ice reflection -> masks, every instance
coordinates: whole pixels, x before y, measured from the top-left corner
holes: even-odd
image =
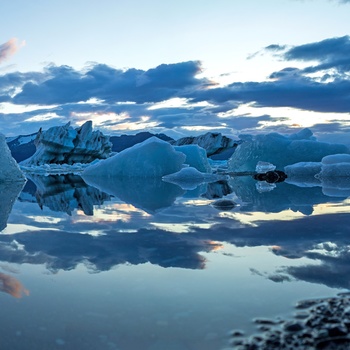
[[[68,349],[85,349],[92,344],[97,349],[107,349],[110,341],[120,348],[154,350],[176,341],[180,348],[212,350],[222,348],[223,340],[229,329],[246,326],[253,317],[284,312],[299,298],[324,295],[332,288],[350,288],[347,276],[350,271],[348,228],[350,224],[350,199],[326,196],[320,187],[300,188],[292,184],[278,183],[271,192],[259,192],[252,177],[242,177],[198,187],[196,190],[186,192],[174,185],[159,182],[125,181],[97,184],[98,188],[86,184],[79,176],[33,177],[33,182],[29,181],[12,208],[8,221],[8,226],[0,235],[0,260],[20,268],[24,273],[18,281],[11,279],[11,275],[0,274],[0,285],[4,291],[16,297],[27,294],[24,286],[31,291],[30,297],[22,299],[28,306],[23,315],[23,329],[28,330],[28,318],[33,326],[27,334],[29,340],[46,321],[48,331],[42,338],[40,333],[37,339],[45,339],[49,342],[42,348],[54,348],[51,343],[58,339]],[[219,200],[228,200],[236,203],[230,209],[214,205]],[[9,303],[5,305],[9,315],[16,306]],[[68,336],[64,330],[69,328],[74,329]],[[140,336],[135,339],[135,328]],[[0,298],[9,297],[0,292]]]
[[[41,176],[33,175],[20,196],[21,203],[27,206],[20,209],[23,223],[17,222],[21,217],[14,211],[10,236],[6,230],[0,237],[0,249],[3,260],[19,263],[45,264],[50,271],[70,270],[82,263],[94,271],[104,271],[125,263],[136,265],[148,262],[164,267],[177,267],[189,269],[204,269],[207,263],[202,253],[215,251],[226,242],[239,247],[271,246],[271,253],[290,259],[304,258],[322,262],[323,266],[309,266],[312,271],[319,269],[337,271],[328,282],[324,275],[318,282],[331,286],[346,287],[348,282],[341,283],[341,273],[346,274],[349,267],[346,229],[350,223],[349,215],[340,213],[347,211],[350,203],[339,198],[326,196],[319,187],[301,188],[285,183],[279,183],[272,192],[259,192],[256,188],[256,181],[249,176],[233,178],[229,183],[222,181],[203,188],[200,197],[195,197],[193,191],[186,192],[174,185],[157,180],[111,179],[102,183],[94,182],[95,187],[86,184],[81,177],[74,175]],[[285,267],[283,274],[309,280],[306,264],[289,269]],[[238,204],[223,212],[214,204],[217,198],[229,199]],[[317,248],[327,241],[337,254],[322,254]],[[34,212],[31,198],[35,198],[43,212]],[[3,211],[5,220],[11,207]],[[57,214],[61,212],[71,216]]]
[[[161,178],[109,178],[87,177],[85,180],[88,184],[97,188],[101,191],[105,192],[139,208],[151,213],[155,211],[172,205],[176,198],[185,192],[178,186],[162,181]]]
[[[93,215],[93,206],[103,204],[103,202],[109,200],[110,196],[90,186],[87,186],[80,176],[71,174],[67,175],[43,175],[31,174],[26,177],[34,183],[36,187],[35,197],[40,207],[46,206],[54,211],[66,212],[70,216],[75,209],[81,209],[85,215]]]
[[[7,226],[7,221],[13,205],[24,185],[24,182],[18,181],[20,182],[8,182],[0,183],[0,232]]]

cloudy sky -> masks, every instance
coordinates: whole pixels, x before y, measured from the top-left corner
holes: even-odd
[[[14,0],[1,5],[0,38],[0,131],[7,136],[31,133],[70,121],[74,127],[92,119],[95,127],[108,134],[134,134],[140,131],[163,132],[175,138],[215,131],[234,136],[244,133],[262,133],[275,131],[289,134],[307,126],[322,140],[350,143],[346,134],[350,131],[350,0],[216,0],[180,0],[174,1],[152,0],[51,0]]]

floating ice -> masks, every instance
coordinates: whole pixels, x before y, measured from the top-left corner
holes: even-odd
[[[167,142],[159,139],[155,137],[151,137],[145,141],[125,150],[105,160],[102,160],[86,168],[83,172],[84,177],[90,176],[107,177],[139,177],[143,178],[156,177],[161,177],[179,171],[186,158],[185,154],[175,151],[174,147]]]
[[[350,196],[350,155],[346,154],[339,154],[335,155],[329,156],[323,158],[322,163],[321,172],[315,176],[320,180],[322,184],[323,192],[328,195],[337,196]]]
[[[211,167],[208,161],[207,154],[205,149],[196,145],[185,145],[183,146],[174,146],[175,150],[184,153],[186,156],[185,164],[187,164],[191,167],[195,167],[198,171],[207,173],[211,173],[212,171]]]
[[[79,128],[75,129],[68,123],[63,126],[56,126],[51,128],[44,132],[40,130],[36,138],[35,143],[37,148],[35,154],[31,157],[21,162],[23,166],[40,165],[52,163],[63,164],[85,163],[89,163],[96,159],[106,159],[111,153],[112,144],[109,140],[109,137],[105,136],[99,131],[92,131],[92,121],[88,121]]]
[[[256,166],[255,171],[258,173],[265,173],[269,171],[274,171],[276,168],[276,166],[268,162],[260,161],[259,161]]]
[[[350,154],[335,154],[323,157],[321,162],[302,162],[287,166],[284,169],[288,177],[286,181],[301,187],[321,186],[324,194],[334,197],[346,197],[350,196]]]
[[[13,158],[9,149],[6,142],[5,136],[2,134],[0,134],[0,182],[11,182],[18,181],[25,182],[25,177],[19,167],[17,163]]]
[[[320,173],[321,169],[321,162],[299,162],[285,167],[284,170],[287,175],[287,179],[285,181],[289,183],[294,184],[300,187],[307,187],[320,186],[321,184],[319,179],[315,178],[316,174]]]
[[[254,137],[245,137],[245,142],[239,145],[229,161],[229,167],[231,171],[239,172],[244,171],[254,171],[258,161],[262,159],[275,165],[277,169],[283,169],[283,167],[300,162],[320,162],[323,157],[333,154],[349,153],[349,149],[344,145],[336,144],[332,144],[315,141],[311,131],[307,128],[297,133],[287,136],[276,133],[271,133],[262,135],[258,135]]]

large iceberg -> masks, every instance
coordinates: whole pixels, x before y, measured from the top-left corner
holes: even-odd
[[[53,127],[44,132],[40,130],[37,135],[35,142],[36,150],[35,154],[31,157],[21,162],[21,165],[29,166],[34,165],[39,165],[55,163],[60,164],[89,163],[97,159],[104,159],[110,157],[112,146],[108,136],[103,135],[101,131],[92,131],[92,121],[88,121],[80,127],[75,129],[68,122],[66,125]]]
[[[7,145],[5,137],[3,134],[0,134],[0,182],[11,182],[18,181],[25,182],[25,177],[19,167],[17,163],[12,156],[10,151]]]
[[[121,152],[105,160],[100,161],[87,167],[83,172],[83,178],[94,176],[97,177],[138,177],[142,178],[159,177],[177,172],[181,169],[186,157],[183,153],[176,151],[173,146],[166,142],[155,137],[151,137],[145,141]]]
[[[257,163],[260,161],[268,162],[276,165],[277,169],[281,169],[288,165],[300,162],[320,162],[323,157],[333,154],[345,153],[349,153],[349,149],[345,145],[337,144],[332,144],[316,141],[310,129],[304,129],[299,132],[288,136],[275,133],[245,137],[244,142],[237,147],[235,152],[229,160],[229,170],[237,172],[250,171],[254,171]]]

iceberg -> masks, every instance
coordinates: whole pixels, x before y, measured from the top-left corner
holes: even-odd
[[[5,136],[2,134],[0,134],[0,182],[13,182],[18,181],[25,182],[25,177],[19,167],[17,163],[12,156],[10,151],[7,145]]]
[[[288,177],[286,182],[294,184],[300,187],[304,187],[321,186],[324,194],[333,197],[346,197],[350,196],[350,154],[334,154],[322,158],[321,162],[301,162],[287,166],[284,169]]]
[[[186,164],[197,169],[198,171],[206,173],[211,173],[212,169],[209,163],[205,149],[197,145],[186,145],[184,146],[175,146],[174,149],[186,155],[186,157],[185,164]]]
[[[321,172],[321,166],[322,166],[321,162],[300,162],[298,163],[292,164],[285,167],[284,166],[284,170],[287,176],[286,183],[294,184],[300,187],[308,187],[321,186],[321,181],[314,176]]]
[[[143,178],[156,177],[161,177],[179,171],[184,163],[186,156],[182,152],[175,151],[174,147],[167,142],[159,139],[155,137],[151,137],[145,141],[135,145],[105,160],[100,161],[87,167],[82,174],[84,178],[89,177],[139,177]]]
[[[323,157],[334,154],[346,153],[349,154],[349,150],[347,146],[339,144],[332,144],[316,141],[310,129],[304,129],[299,132],[288,136],[276,133],[263,134],[244,138],[244,142],[238,146],[229,161],[229,170],[237,172],[254,171],[258,161],[262,160],[274,164],[277,169],[282,169],[286,166],[300,162],[320,162]]]
[[[103,135],[100,131],[92,131],[92,122],[88,121],[75,130],[69,123],[63,126],[58,126],[52,127],[45,131],[39,130],[35,140],[36,152],[29,158],[19,163],[24,166],[33,166],[56,163],[57,164],[67,164],[71,165],[75,163],[89,163],[97,159],[105,159],[109,157],[111,153],[112,145],[108,136]]]
[[[316,178],[320,180],[322,184],[322,189],[325,194],[333,196],[347,197],[350,196],[350,155],[346,154],[338,154],[329,156],[323,158],[321,164],[321,173],[316,174]]]

